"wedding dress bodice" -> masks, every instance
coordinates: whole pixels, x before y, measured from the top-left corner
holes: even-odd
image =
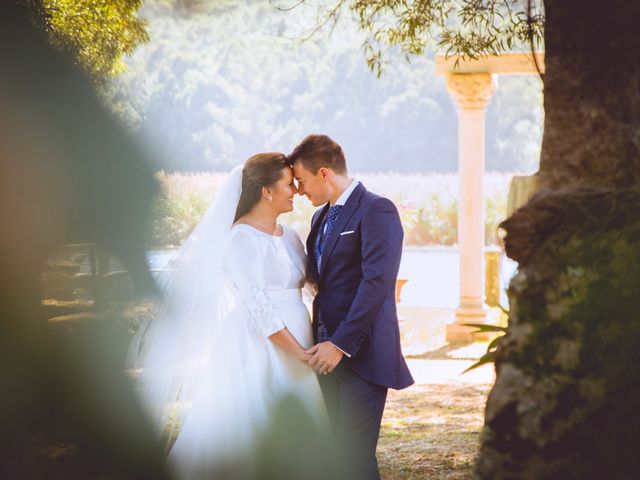
[[[296,232],[283,226],[283,235],[279,236],[270,235],[244,224],[238,224],[232,229],[225,266],[226,271],[248,311],[251,325],[263,336],[267,337],[285,327],[282,318],[275,313],[274,304],[278,298],[282,298],[282,291],[302,288],[305,281],[305,257],[304,248]]]

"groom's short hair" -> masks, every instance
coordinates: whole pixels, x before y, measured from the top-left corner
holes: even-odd
[[[313,134],[306,137],[294,150],[288,157],[288,161],[292,165],[297,162],[301,163],[303,167],[315,175],[321,167],[330,168],[337,173],[342,175],[347,174],[346,160],[342,149],[339,144],[326,135]]]

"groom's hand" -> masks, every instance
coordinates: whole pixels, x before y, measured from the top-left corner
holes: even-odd
[[[325,375],[333,371],[341,360],[344,353],[329,341],[325,341],[314,346],[305,353],[312,355],[308,365],[319,374],[323,374]]]

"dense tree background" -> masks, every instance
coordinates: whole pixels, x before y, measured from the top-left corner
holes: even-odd
[[[357,15],[349,13],[329,32],[319,32],[306,42],[298,41],[316,21],[316,7],[303,5],[286,12],[275,10],[268,1],[229,0],[214,2],[147,0],[139,14],[147,20],[150,42],[140,48],[126,61],[128,69],[107,87],[110,100],[120,115],[135,129],[141,130],[156,155],[158,167],[170,170],[226,170],[257,151],[274,150],[290,151],[303,137],[312,132],[324,132],[336,138],[344,147],[353,171],[455,171],[457,159],[456,111],[441,77],[436,76],[433,51],[412,58],[410,63],[401,60],[388,64],[379,80],[367,66]],[[529,77],[503,77],[487,113],[487,168],[491,170],[531,172],[537,169],[543,121],[540,81]]]

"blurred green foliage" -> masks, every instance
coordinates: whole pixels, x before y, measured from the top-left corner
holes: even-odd
[[[120,259],[130,273],[136,293],[150,294],[156,290],[144,256],[145,224],[156,187],[146,153],[102,105],[88,76],[72,63],[71,54],[54,50],[44,31],[33,26],[33,11],[15,2],[5,2],[0,15],[0,108],[4,120],[0,133],[0,223],[4,226],[0,241],[0,373],[3,379],[0,433],[4,442],[0,454],[0,478],[75,478],[166,479],[161,449],[128,378],[122,373],[122,330],[115,324],[113,311],[96,309],[66,316],[67,321],[50,322],[44,304],[42,275],[50,258],[66,243],[96,243]]]
[[[146,29],[146,22],[135,15],[142,4],[142,0],[22,0],[32,11],[35,24],[47,33],[52,46],[63,52],[70,53],[98,84],[107,79],[123,72],[125,67],[123,57],[131,53],[141,44],[148,42],[149,38]]]

